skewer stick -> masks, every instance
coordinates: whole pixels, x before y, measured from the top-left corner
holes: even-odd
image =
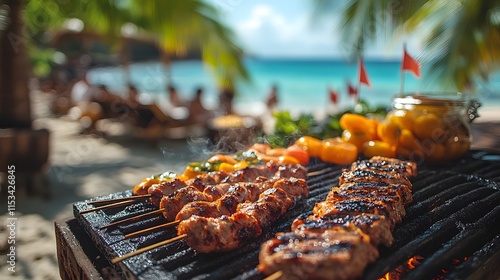
[[[188,235],[187,234],[184,234],[177,236],[167,240],[159,242],[132,252],[126,254],[120,257],[115,258],[110,261],[114,264],[118,262],[120,262],[131,257],[135,256],[162,246],[165,245],[175,242],[184,238]]]
[[[164,209],[158,209],[156,210],[142,214],[135,216],[131,217],[121,220],[111,223],[100,228],[101,230],[104,229],[114,226],[131,221],[146,217],[151,215],[158,214],[162,213]]]
[[[168,223],[159,225],[149,228],[138,231],[124,235],[126,236],[123,237],[127,238],[131,238],[147,233],[154,231],[158,229],[164,228],[178,225],[180,222],[180,220],[176,220]]]
[[[263,279],[266,280],[274,280],[278,279],[282,277],[283,273],[281,270],[278,271],[270,275]]]
[[[81,211],[80,210],[80,214],[83,214],[96,211],[111,208],[131,204],[136,202],[134,200],[130,201],[130,200],[128,201],[124,201],[116,203],[106,205],[89,209],[88,209]]]
[[[328,170],[326,169],[322,169],[324,170],[320,170],[312,172],[307,173],[307,176],[310,176],[308,177],[318,175],[328,172]]]
[[[138,200],[151,197],[151,194],[146,194],[142,195],[139,195],[127,197],[111,199],[107,199],[103,200],[91,201],[87,203],[91,204],[101,204],[114,203],[124,201],[134,200]]]

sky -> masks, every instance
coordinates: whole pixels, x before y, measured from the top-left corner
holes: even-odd
[[[225,21],[236,33],[238,38],[247,52],[254,55],[265,57],[342,58],[348,56],[347,50],[341,48],[335,27],[337,16],[326,17],[316,21],[312,19],[313,9],[312,0],[209,0],[221,10]],[[364,53],[365,57],[371,57],[393,59],[401,59],[403,41],[380,36],[378,42],[370,42]],[[412,38],[411,40],[405,39],[408,51],[412,53],[419,52],[418,39]],[[340,9],[333,12],[339,14]],[[338,2],[346,2],[341,0]]]

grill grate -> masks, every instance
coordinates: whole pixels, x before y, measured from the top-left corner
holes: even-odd
[[[500,257],[500,160],[498,156],[483,152],[470,152],[470,157],[446,166],[419,166],[419,175],[412,179],[414,201],[407,209],[407,217],[393,230],[394,244],[390,248],[380,247],[380,258],[366,269],[363,279],[376,279],[384,276],[388,272],[395,270],[413,256],[420,256],[424,258],[417,267],[404,275],[402,279],[430,279],[434,278],[455,279],[462,279],[481,272],[480,268],[487,267],[486,279],[500,277],[500,272],[496,265]],[[324,200],[331,187],[338,183],[338,178],[343,168],[316,161],[311,163],[308,171],[316,174],[307,180],[310,187],[310,197],[300,202],[260,237],[242,248],[229,252],[205,254],[199,254],[180,241],[151,251],[123,261],[116,266],[126,279],[261,279],[265,277],[255,269],[261,244],[277,232],[289,230],[291,222],[299,215],[310,212],[315,203]],[[75,217],[108,260],[112,258],[175,236],[175,229],[159,232],[127,240],[122,237],[125,234],[163,223],[163,217],[154,217],[115,228],[102,231],[98,229],[111,222],[153,210],[155,207],[146,202],[140,202],[124,208],[93,212],[82,215],[78,211],[91,208],[87,201],[74,204]],[[115,198],[132,195],[129,191],[95,199]],[[442,274],[444,268],[448,273]],[[457,259],[462,260],[457,264]]]

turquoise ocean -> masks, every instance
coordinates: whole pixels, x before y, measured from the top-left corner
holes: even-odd
[[[354,101],[347,94],[347,82],[357,87],[357,63],[349,63],[345,61],[332,59],[318,60],[294,59],[267,59],[249,58],[244,61],[250,75],[250,82],[239,82],[236,89],[235,108],[239,113],[257,115],[265,112],[265,101],[273,84],[278,86],[279,110],[287,110],[293,113],[309,113],[322,115],[326,112],[335,112],[353,105]],[[166,86],[169,80],[177,89],[182,99],[187,100],[192,98],[196,89],[201,86],[205,92],[203,101],[207,108],[215,108],[217,104],[218,89],[214,79],[209,70],[198,60],[174,61],[168,69],[156,62],[148,62],[132,64],[128,71],[131,83],[137,87],[141,93],[142,101],[146,103],[154,102],[163,105],[167,103]],[[372,87],[362,85],[359,91],[360,98],[367,101],[371,106],[390,106],[393,98],[400,92],[401,82],[400,61],[387,61],[365,60],[365,65]],[[93,69],[90,73],[90,82],[107,85],[111,91],[121,95],[126,95],[126,73],[122,67],[105,67]],[[491,76],[489,82],[480,84],[474,96],[485,106],[500,106],[500,72]],[[410,73],[404,72],[404,93],[437,91],[434,87],[423,79],[416,78]],[[329,100],[328,87],[339,93],[337,105],[333,105]]]

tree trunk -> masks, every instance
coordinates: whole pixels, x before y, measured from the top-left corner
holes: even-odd
[[[0,24],[0,128],[30,128],[32,123],[28,85],[28,71],[29,67],[26,49],[26,37],[25,37],[22,11],[23,7],[21,0],[0,0],[0,9],[3,14],[7,14],[4,24]]]

